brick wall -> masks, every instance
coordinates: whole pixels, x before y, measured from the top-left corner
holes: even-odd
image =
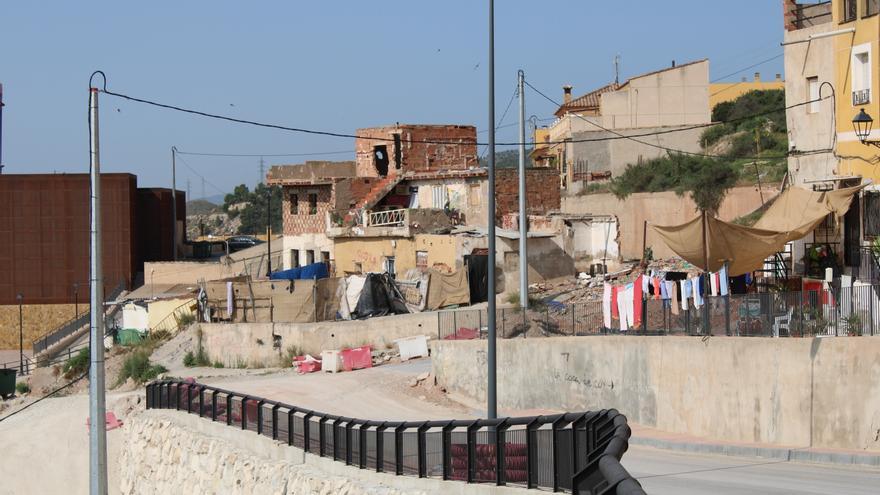
[[[542,215],[552,211],[559,210],[561,206],[560,188],[556,169],[546,168],[532,168],[526,170],[526,187],[527,195],[526,202],[527,214],[532,215]],[[509,213],[517,213],[519,196],[518,189],[518,174],[516,169],[512,168],[496,169],[496,217],[499,222]]]
[[[389,158],[388,175],[395,175],[405,171],[426,171],[464,169],[477,165],[476,130],[475,126],[447,125],[401,125],[385,127],[358,129],[356,134],[363,137],[355,141],[357,175],[361,177],[375,177],[379,175],[374,164],[373,152],[374,146],[385,146]],[[398,155],[395,142],[392,137],[396,134],[400,134],[399,167],[396,161]],[[448,141],[448,143],[419,143],[424,140],[433,141]],[[382,138],[382,140],[368,138]]]
[[[284,235],[296,235],[304,233],[323,233],[326,229],[325,221],[327,212],[332,211],[331,204],[333,204],[332,189],[330,185],[310,185],[308,186],[285,186],[282,199],[283,203],[283,229]],[[317,211],[314,215],[309,213],[309,193],[317,193]],[[291,200],[293,194],[297,195],[298,209],[297,215],[291,212]]]

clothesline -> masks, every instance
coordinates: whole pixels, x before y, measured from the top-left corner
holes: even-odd
[[[620,331],[624,332],[641,326],[643,317],[643,300],[648,299],[662,300],[665,307],[670,308],[673,315],[678,315],[680,311],[689,311],[691,299],[696,310],[703,306],[706,287],[706,276],[709,283],[708,291],[713,296],[728,296],[730,283],[726,264],[717,272],[712,272],[688,278],[680,272],[662,272],[652,270],[645,274],[640,275],[632,282],[625,284],[615,284],[605,283],[603,289],[603,323],[606,328],[612,328],[613,321],[617,320]]]

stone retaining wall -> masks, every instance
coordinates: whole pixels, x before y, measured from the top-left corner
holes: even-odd
[[[358,469],[326,458],[321,458],[248,431],[244,431],[179,411],[149,410],[126,418],[125,439],[118,462],[120,477],[119,491],[124,495],[134,494],[221,493],[235,494],[324,495],[340,494],[353,495],[384,495],[436,493],[470,495],[501,495],[522,493],[521,489],[399,476]]]

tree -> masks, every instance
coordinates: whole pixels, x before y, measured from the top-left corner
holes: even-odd
[[[230,217],[240,216],[241,224],[238,230],[238,234],[261,234],[266,232],[267,224],[267,199],[271,194],[271,207],[269,213],[273,232],[278,233],[282,231],[282,192],[280,187],[276,186],[268,187],[261,183],[257,185],[254,191],[250,191],[247,186],[243,184],[235,187],[233,193],[226,195],[223,208]],[[246,205],[239,211],[230,210],[231,205],[240,204]]]
[[[737,183],[738,173],[729,161],[699,156],[672,153],[668,156],[647,161],[637,165],[628,165],[623,175],[612,180],[610,188],[613,194],[620,199],[625,199],[633,193],[673,190],[681,197],[688,192],[700,211],[712,215],[716,215],[726,194]]]

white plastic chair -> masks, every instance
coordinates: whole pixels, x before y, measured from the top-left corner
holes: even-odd
[[[773,328],[773,337],[779,337],[780,333],[780,329],[783,329],[790,334],[790,325],[791,319],[793,312],[793,308],[789,308],[788,313],[783,316],[777,316],[774,321]]]

